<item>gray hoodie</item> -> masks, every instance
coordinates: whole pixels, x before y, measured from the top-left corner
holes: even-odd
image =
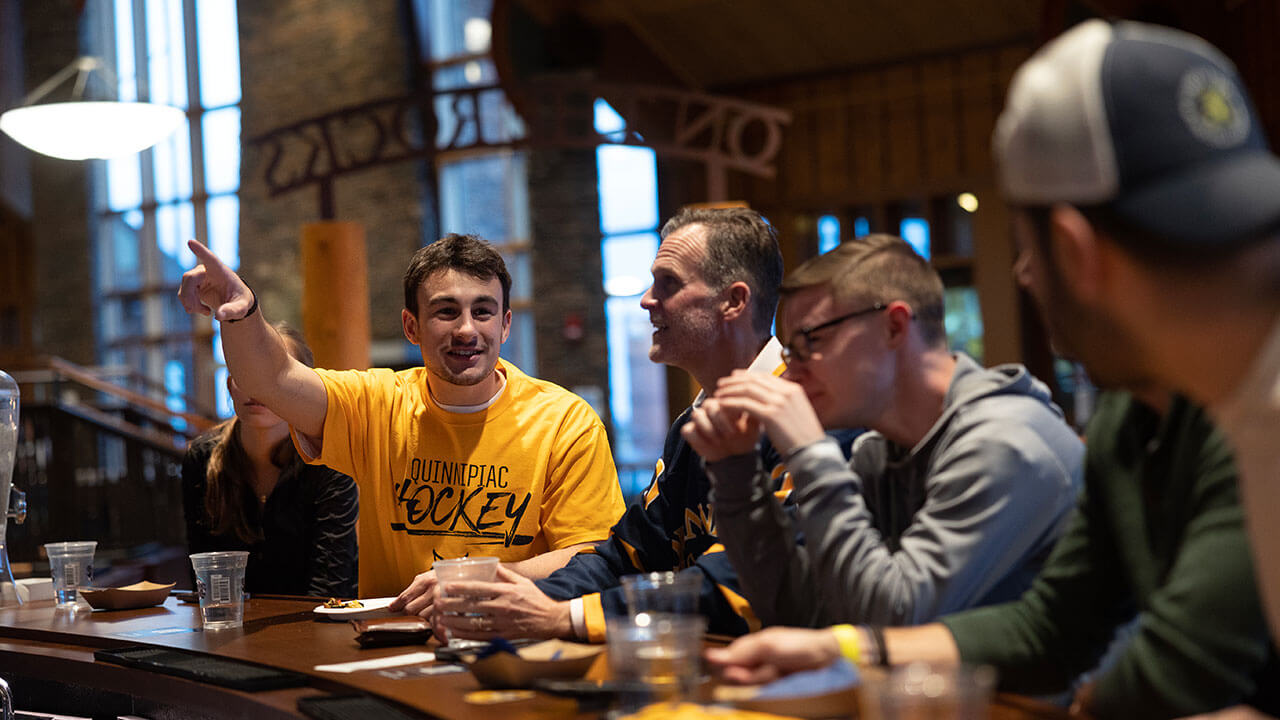
[[[1068,520],[1081,485],[1083,445],[1051,400],[1047,388],[1018,364],[986,369],[961,353],[939,418],[915,448],[898,447],[876,431],[858,437],[847,464],[836,443],[828,438],[800,449],[785,461],[795,483],[793,514],[774,498],[770,481],[752,456],[738,456],[708,464],[717,530],[753,609],[764,623],[815,626],[839,622],[900,625],[924,623],[946,613],[1015,598],[1028,587]]]

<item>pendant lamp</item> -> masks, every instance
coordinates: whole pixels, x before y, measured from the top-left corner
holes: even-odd
[[[22,105],[0,115],[0,129],[22,145],[44,155],[71,160],[119,157],[135,153],[155,145],[177,129],[184,116],[183,110],[175,107],[143,102],[125,102],[82,99],[89,74],[99,71],[111,79],[110,88],[117,86],[109,69],[98,57],[79,57],[43,83],[24,99]],[[76,77],[71,101],[34,104],[72,76]]]

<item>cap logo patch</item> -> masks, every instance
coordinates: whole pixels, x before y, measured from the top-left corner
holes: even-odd
[[[1250,127],[1249,113],[1241,92],[1229,77],[1214,68],[1201,67],[1186,72],[1179,83],[1178,96],[1179,112],[1192,134],[1207,144],[1219,148],[1227,148],[1240,144],[1247,138]]]

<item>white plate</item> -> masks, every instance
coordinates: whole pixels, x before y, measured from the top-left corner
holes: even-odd
[[[323,604],[316,607],[312,612],[329,620],[341,621],[382,617],[391,617],[397,615],[387,609],[395,597],[382,597],[384,598],[361,599],[364,607],[354,608],[326,608]]]

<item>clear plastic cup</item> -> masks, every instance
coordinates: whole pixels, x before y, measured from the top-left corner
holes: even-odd
[[[466,557],[457,559],[437,560],[433,563],[432,568],[440,585],[441,595],[445,596],[445,584],[455,582],[495,582],[499,561],[497,557]],[[463,648],[484,645],[488,642],[472,641],[448,636],[444,639],[450,648]],[[449,613],[452,615],[471,616],[471,613]]]
[[[630,614],[634,616],[641,613],[658,613],[691,615],[698,613],[698,599],[702,584],[702,576],[695,572],[682,573],[667,571],[624,576],[621,580],[624,595]]]
[[[71,542],[49,543],[44,545],[50,564],[52,582],[57,603],[59,606],[73,605],[78,601],[78,589],[92,586],[93,562],[97,541],[75,541]]]
[[[245,551],[222,551],[191,554],[190,558],[196,575],[197,590],[203,627],[207,630],[216,630],[241,627],[243,622],[244,588],[245,571],[249,553]]]
[[[678,702],[695,699],[701,673],[702,642],[707,619],[700,615],[680,615],[653,613],[641,613],[630,617],[611,617],[606,620],[606,638],[610,671],[619,689],[617,709],[626,713],[655,702]]]
[[[879,716],[885,720],[985,720],[989,715],[989,706],[996,680],[995,670],[988,666],[944,666],[918,662],[894,668],[874,694],[879,704]]]

